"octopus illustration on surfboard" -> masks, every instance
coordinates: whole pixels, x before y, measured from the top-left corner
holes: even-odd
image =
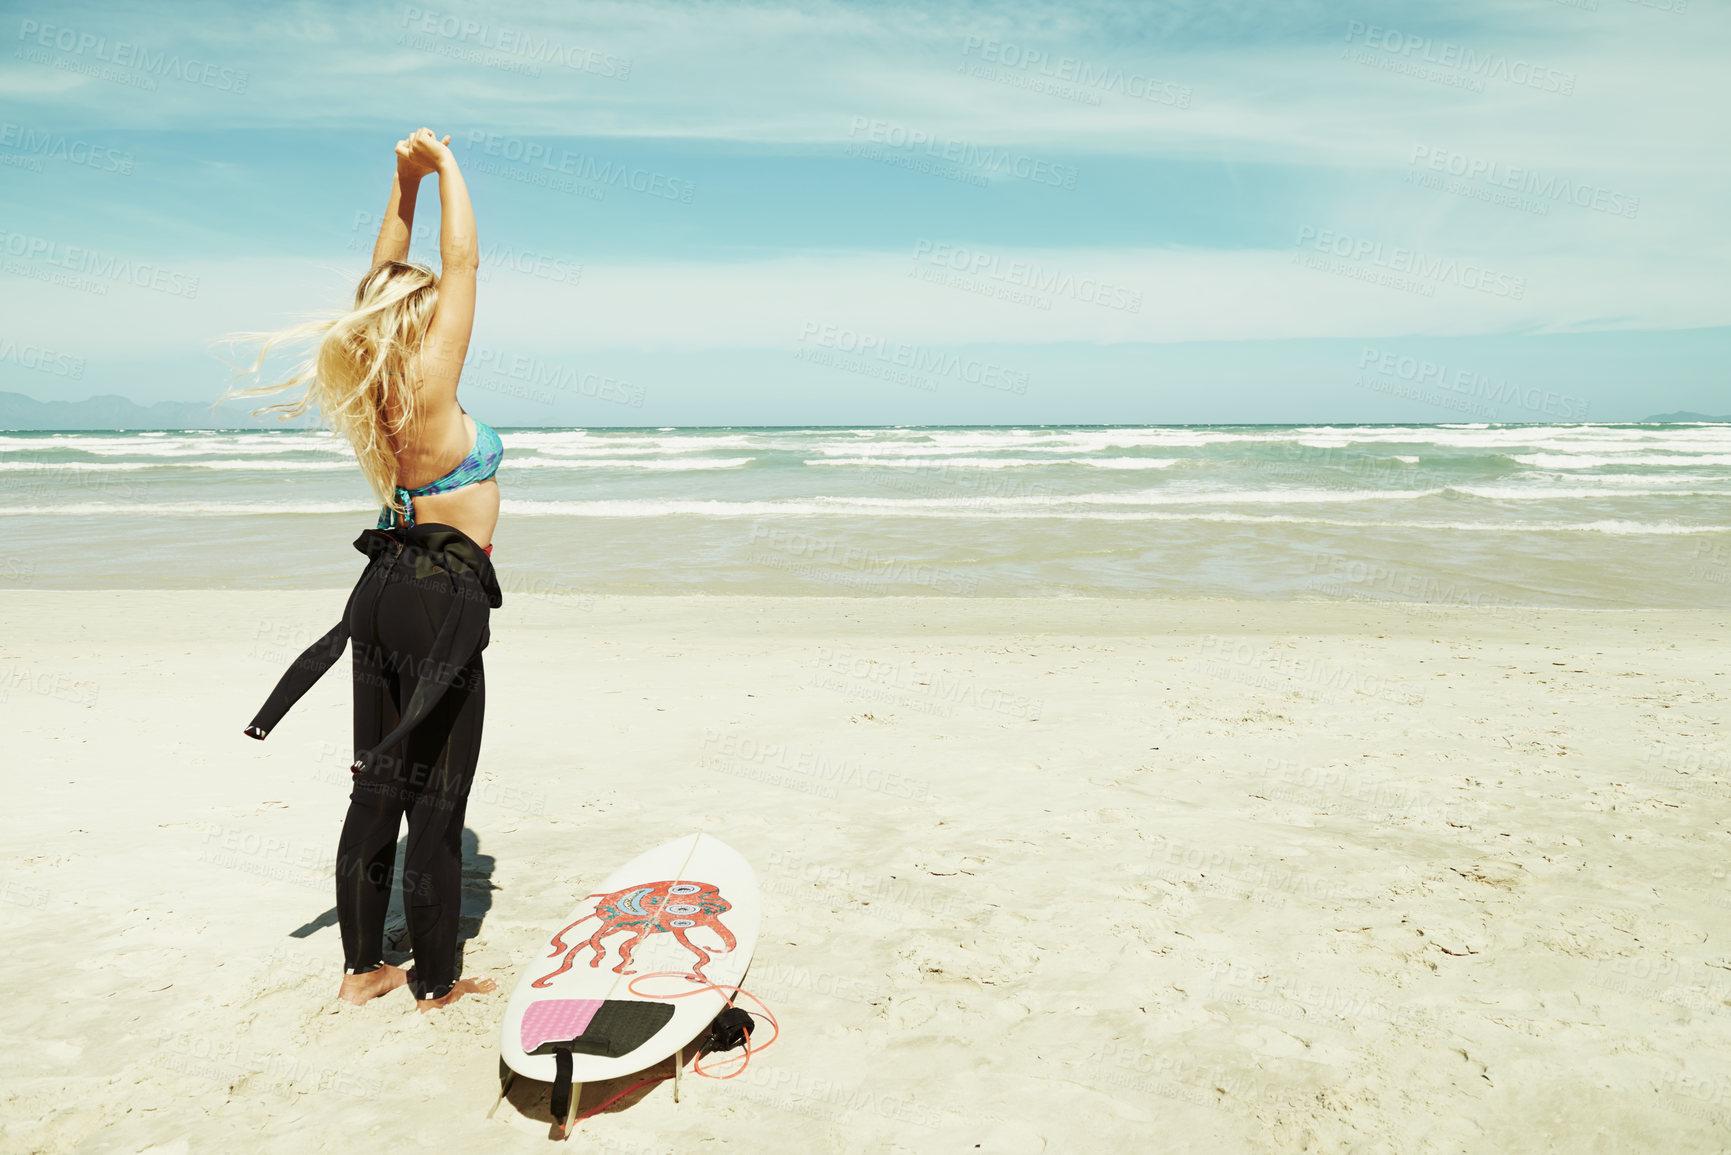
[[[570,969],[579,951],[588,946],[595,952],[588,965],[599,968],[608,950],[602,940],[618,931],[633,931],[632,937],[619,943],[619,963],[612,969],[619,974],[637,973],[629,968],[634,948],[649,934],[667,932],[697,957],[687,976],[694,981],[709,981],[702,970],[712,955],[691,941],[686,932],[699,925],[715,930],[722,943],[720,954],[734,951],[738,941],[719,917],[732,908],[714,884],[696,881],[662,880],[613,892],[585,896],[599,900],[593,909],[557,932],[551,939],[552,953],[549,957],[565,956],[560,967],[530,984],[541,989]],[[563,937],[592,917],[601,923],[587,940],[567,948]]]

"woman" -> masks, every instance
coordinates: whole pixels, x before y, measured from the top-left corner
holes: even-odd
[[[300,403],[265,407],[295,416],[314,404],[353,447],[364,474],[384,506],[376,529],[364,530],[354,544],[369,559],[339,623],[295,661],[245,732],[261,740],[353,640],[355,780],[336,860],[337,907],[346,962],[339,998],[358,1005],[407,984],[423,1012],[496,987],[489,979],[458,979],[462,836],[465,808],[479,752],[485,696],[482,658],[490,611],[502,601],[489,554],[501,504],[495,474],[503,450],[497,432],[463,412],[455,394],[472,327],[479,253],[470,199],[449,144],[424,127],[396,146],[397,171],[370,268],[357,287],[352,311],[275,334],[242,334],[266,340],[248,374],[258,372],[270,347],[287,339],[318,337],[317,352],[287,382],[224,395],[258,395],[311,382]],[[401,888],[415,957],[408,972],[383,962],[383,935],[399,828],[406,813],[409,833]],[[406,262],[419,180],[436,173],[441,199],[441,274]]]

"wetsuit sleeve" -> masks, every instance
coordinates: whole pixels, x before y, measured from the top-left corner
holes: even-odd
[[[287,712],[340,657],[348,641],[350,616],[356,592],[352,589],[341,618],[337,624],[305,650],[289,667],[252,721],[242,732],[262,741]]]
[[[342,620],[301,654],[283,675],[261,709],[243,732],[249,736],[262,741],[286,713],[336,661],[345,648],[349,635],[348,619],[346,613]]]
[[[393,748],[430,714],[453,683],[466,676],[469,662],[479,647],[488,625],[488,603],[479,583],[470,578],[458,580],[458,588],[440,625],[431,649],[425,659],[425,674],[420,677],[396,727],[371,749],[358,751],[350,770],[358,775],[376,765],[380,752]]]

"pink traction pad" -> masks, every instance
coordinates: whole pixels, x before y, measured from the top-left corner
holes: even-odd
[[[528,1054],[547,1041],[565,1041],[575,1038],[584,1032],[604,1001],[599,999],[555,999],[535,1001],[526,1008],[521,1025],[521,1049]]]

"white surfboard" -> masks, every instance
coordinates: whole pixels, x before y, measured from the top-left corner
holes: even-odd
[[[505,1009],[501,1040],[501,1055],[509,1070],[532,1080],[555,1082],[561,1051],[568,1053],[573,1087],[642,1071],[689,1045],[720,1012],[744,975],[754,950],[760,922],[760,897],[754,873],[743,857],[713,836],[696,832],[649,850],[613,873],[582,900],[554,932],[540,939]],[[645,997],[698,989],[706,982],[723,989],[672,999]],[[635,976],[664,971],[679,974],[638,981],[636,994],[628,988]]]

